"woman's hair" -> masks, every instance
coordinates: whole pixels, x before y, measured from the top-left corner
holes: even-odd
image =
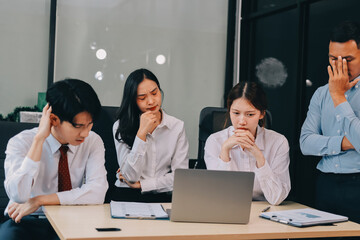
[[[137,104],[137,90],[139,85],[145,78],[154,81],[157,85],[161,93],[162,93],[159,82],[155,75],[150,71],[146,69],[137,69],[130,74],[127,79],[125,83],[122,100],[117,117],[117,120],[119,120],[119,125],[115,135],[116,140],[120,142],[121,141],[127,144],[131,150],[140,124],[140,118],[141,112]]]
[[[260,85],[254,82],[241,82],[237,84],[230,90],[227,100],[227,104],[228,114],[230,111],[230,109],[233,102],[235,100],[242,97],[246,99],[258,110],[263,114],[264,114],[264,118],[259,120],[259,124],[262,128],[265,124],[265,114],[267,107],[267,102],[266,95],[264,91]]]

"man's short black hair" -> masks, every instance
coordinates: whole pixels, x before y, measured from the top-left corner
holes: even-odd
[[[358,22],[352,21],[344,21],[342,22],[336,26],[334,28],[331,33],[330,37],[330,41],[335,42],[343,43],[348,41],[350,40],[354,40],[359,48],[360,48],[360,25]]]
[[[50,87],[48,89],[46,93],[46,100],[52,108],[52,113],[59,117],[60,121],[67,121],[73,124],[73,120],[75,116],[79,113],[84,112],[88,112],[92,117],[94,122],[98,116],[101,110],[101,105],[97,95],[91,86],[87,83],[83,81],[76,79],[66,79],[61,81],[56,82]]]

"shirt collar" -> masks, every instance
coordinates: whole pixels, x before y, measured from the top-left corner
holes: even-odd
[[[360,84],[360,80],[359,82],[357,82],[356,86],[355,84],[356,88],[358,88]],[[359,75],[356,79],[355,77],[355,80],[360,78],[360,77]]]
[[[51,134],[47,137],[46,141],[48,142],[48,143],[50,147],[52,154],[53,154],[57,151],[58,151],[62,144]],[[75,152],[75,150],[77,146],[75,146],[68,144],[69,150],[71,152]]]
[[[159,128],[165,127],[170,128],[170,124],[169,117],[161,108],[162,115],[162,119],[161,123],[156,127]]]
[[[360,83],[360,81],[357,83],[350,89],[349,90],[355,89],[359,87]],[[358,79],[360,79],[360,75],[353,80],[354,81]]]
[[[265,132],[263,127],[260,127],[258,124],[257,128],[257,132],[256,136],[257,135],[255,139],[255,143],[259,149],[263,151],[264,149],[264,132]]]
[[[234,130],[235,130],[233,126],[231,125],[228,129],[228,137],[232,136],[234,134]]]
[[[47,141],[50,147],[52,154],[53,154],[60,148],[62,144],[59,142],[58,141],[51,133],[47,138]]]

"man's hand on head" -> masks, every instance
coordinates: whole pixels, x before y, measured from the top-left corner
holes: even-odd
[[[55,115],[51,114],[52,108],[51,108],[48,103],[43,109],[42,116],[39,124],[38,131],[34,138],[31,146],[27,154],[27,157],[36,162],[40,161],[41,157],[42,150],[43,144],[48,136],[49,136],[51,132],[51,128],[52,124],[50,119],[52,115],[56,117]]]
[[[48,104],[43,108],[42,115],[39,125],[38,132],[36,136],[39,140],[43,140],[47,138],[50,134],[51,130],[51,122],[50,118],[52,110],[52,109]]]
[[[346,59],[339,56],[337,60],[338,61],[332,60],[330,61],[331,66],[328,66],[327,71],[328,69],[329,79],[329,91],[331,95],[335,107],[340,104],[346,101],[345,93],[354,86],[356,85],[356,84],[360,79],[357,79],[351,82],[350,81],[348,72],[348,68]]]

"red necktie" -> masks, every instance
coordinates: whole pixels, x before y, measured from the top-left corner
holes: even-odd
[[[67,154],[68,148],[69,150],[68,146],[64,145],[62,145],[59,150],[60,150],[60,154],[61,154],[58,167],[58,192],[67,191],[72,189],[71,181],[68,164]]]

